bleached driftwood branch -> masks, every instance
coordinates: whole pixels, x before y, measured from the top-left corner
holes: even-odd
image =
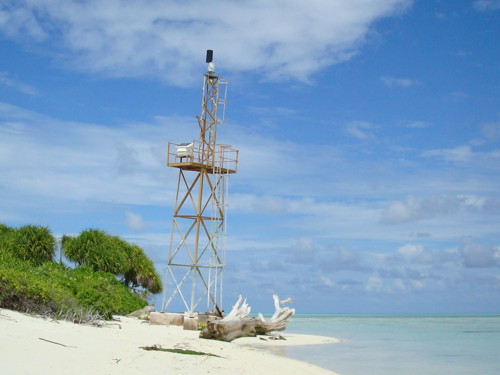
[[[251,311],[251,307],[248,305],[247,300],[243,300],[243,297],[240,295],[237,301],[233,307],[231,311],[223,320],[231,320],[244,317],[249,316]]]
[[[206,326],[200,334],[200,338],[212,339],[224,341],[231,341],[240,337],[254,337],[257,335],[263,335],[273,331],[281,331],[285,329],[289,318],[294,315],[295,309],[287,307],[280,307],[280,302],[286,303],[294,300],[290,299],[280,301],[277,295],[273,295],[275,307],[275,312],[271,318],[266,321],[260,312],[257,318],[249,316],[251,309],[245,300],[240,296],[229,314],[221,320],[209,321]]]

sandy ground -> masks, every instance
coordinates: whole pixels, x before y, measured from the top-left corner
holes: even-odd
[[[122,375],[137,374],[187,374],[191,375],[206,374],[228,375],[243,374],[286,374],[331,375],[335,373],[310,364],[297,361],[273,354],[290,345],[305,345],[337,342],[332,338],[281,333],[287,340],[262,340],[258,338],[241,338],[229,343],[200,339],[197,331],[184,331],[182,327],[170,326],[154,326],[135,318],[119,317],[120,322],[114,322],[103,327],[96,327],[34,317],[8,310],[0,309],[0,374],[16,375],[21,374],[53,375],[62,374],[74,375],[83,374],[118,374]],[[166,352],[144,350],[140,347],[157,345],[167,349],[187,349],[214,354],[221,357],[181,354]]]

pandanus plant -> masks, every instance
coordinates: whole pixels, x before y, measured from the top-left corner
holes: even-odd
[[[36,265],[40,265],[48,261],[52,261],[54,257],[57,242],[51,232],[47,227],[32,225],[26,225],[16,229],[0,224],[0,250],[8,252],[18,258]]]
[[[156,271],[153,263],[139,246],[130,244],[118,237],[110,235],[102,230],[94,229],[89,229],[81,232],[77,237],[63,236],[61,241],[64,255],[70,260],[79,265],[85,265],[92,268],[96,271],[103,271],[122,277],[122,282],[129,287],[142,287],[154,294],[161,292],[162,288],[161,280]]]

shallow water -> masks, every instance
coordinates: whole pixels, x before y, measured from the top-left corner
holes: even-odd
[[[484,375],[500,375],[500,315],[309,315],[296,315],[288,325],[287,332],[313,334],[339,338],[343,342],[335,344],[295,347],[287,347],[281,354],[304,361],[310,362],[337,372],[341,375],[469,375],[473,374]]]

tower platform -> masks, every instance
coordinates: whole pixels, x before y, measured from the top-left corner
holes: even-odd
[[[168,167],[173,167],[183,169],[181,170],[195,171],[199,172],[204,169],[210,174],[233,174],[237,172],[236,170],[232,169],[211,166],[193,162],[188,161],[184,162],[185,161],[181,162],[167,163]]]
[[[205,153],[199,141],[194,141],[190,143],[168,143],[167,166],[173,167],[188,171],[194,171],[199,172],[203,170],[210,174],[232,174],[237,173],[238,155],[238,151],[227,145],[215,145],[215,149],[213,153],[214,158],[207,163],[206,158],[203,157]]]

